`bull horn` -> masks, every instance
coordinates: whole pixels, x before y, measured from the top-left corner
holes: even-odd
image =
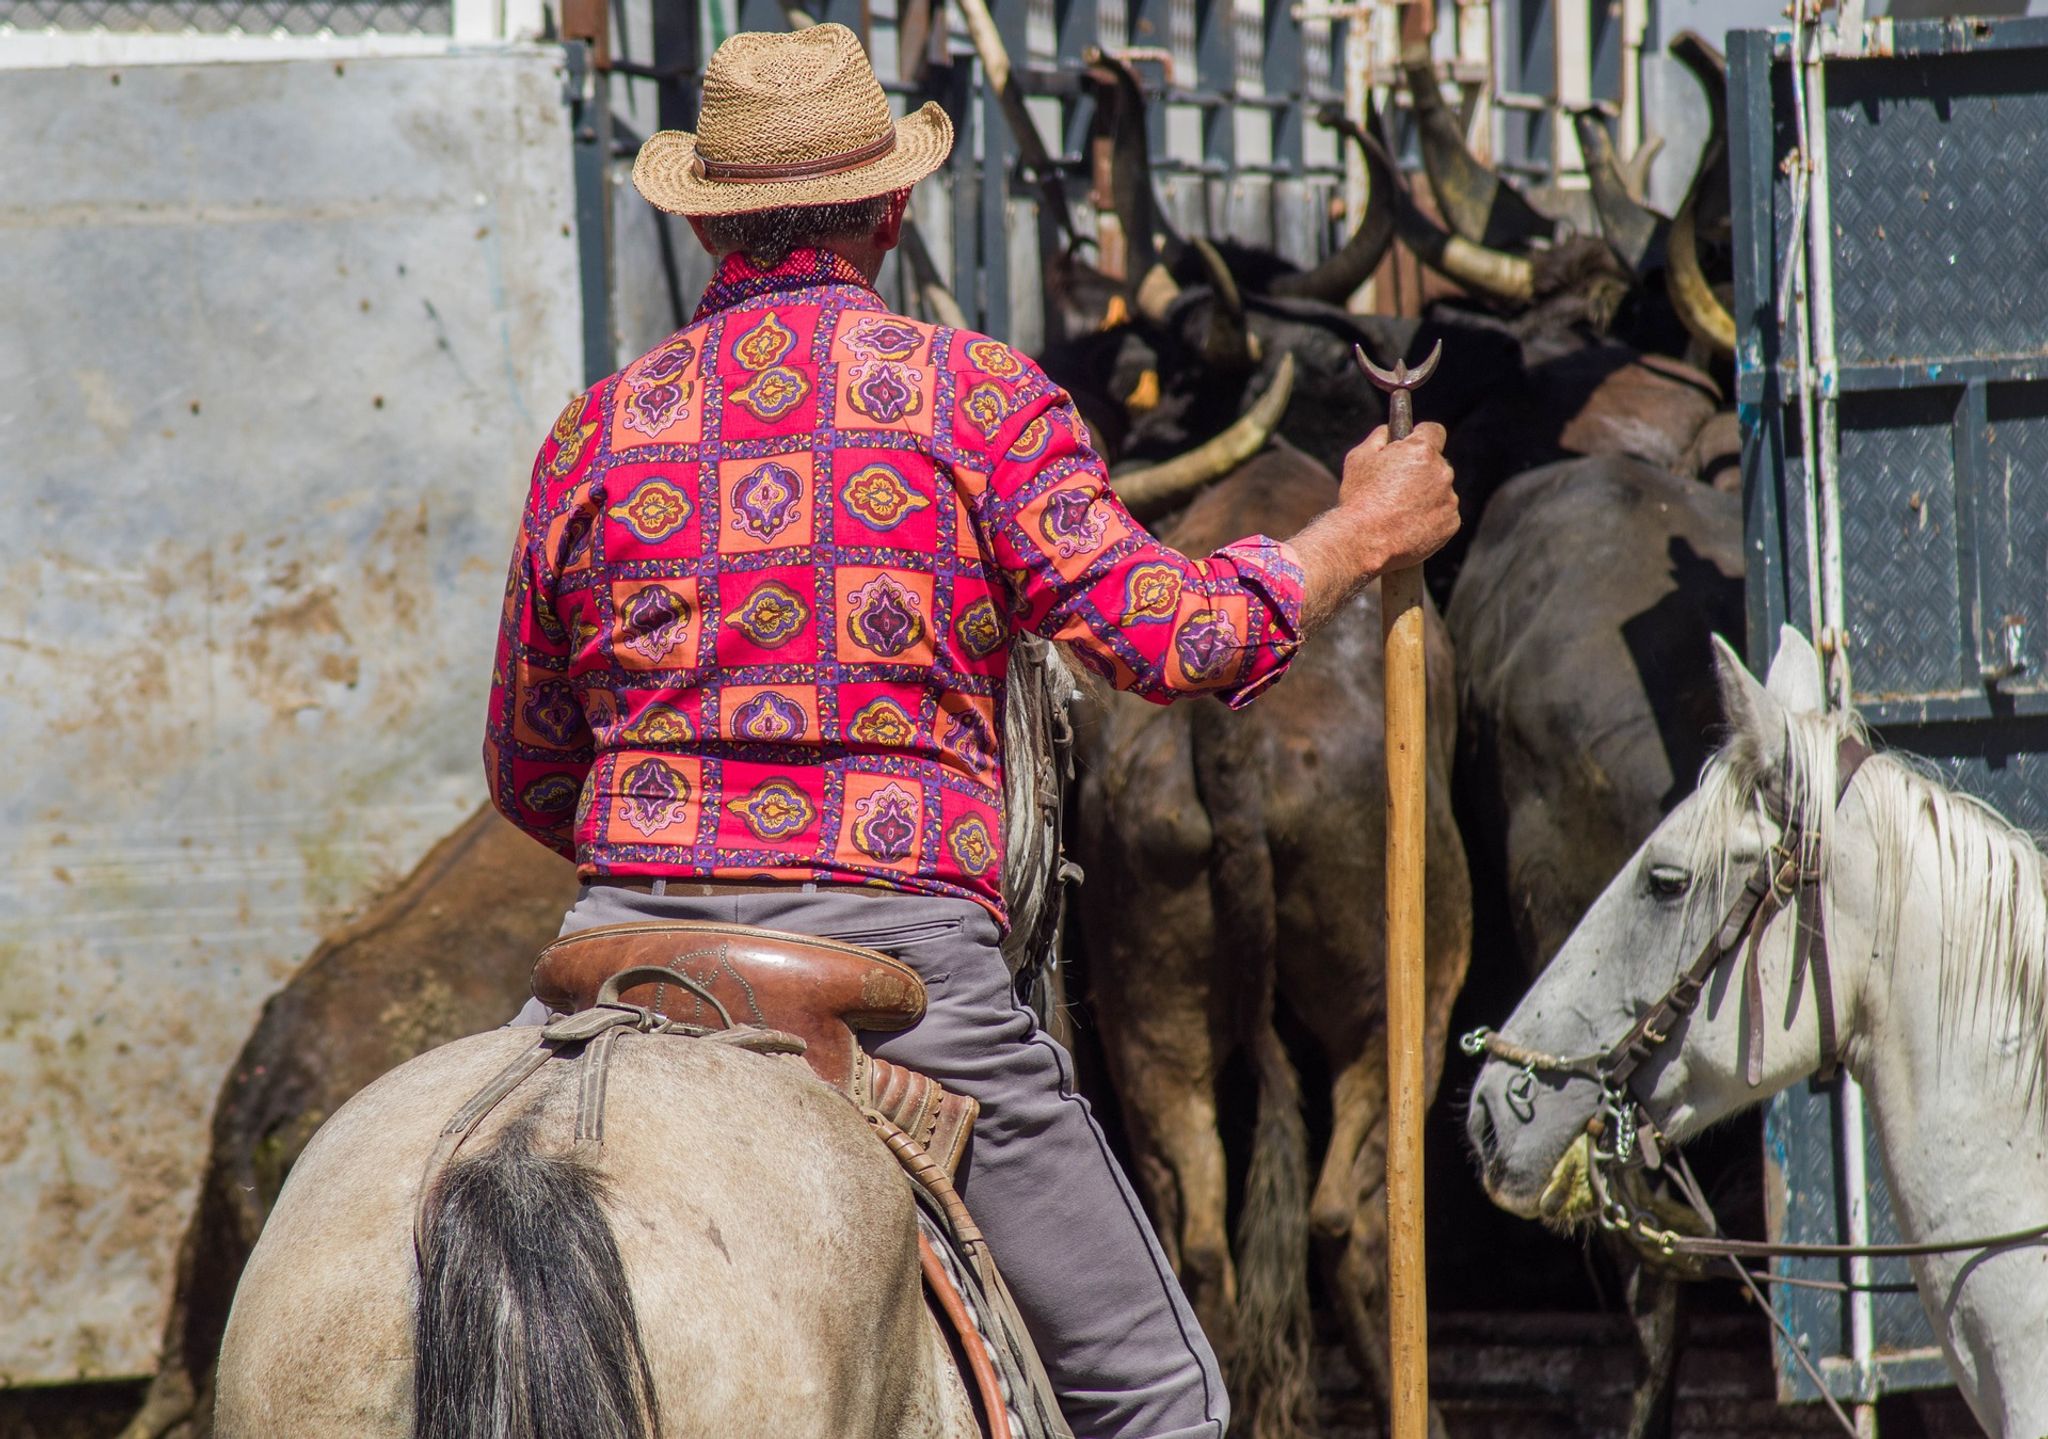
[[[1258,351],[1246,324],[1243,300],[1234,278],[1214,245],[1205,238],[1195,237],[1190,242],[1197,253],[1207,274],[1214,297],[1207,334],[1204,340],[1204,360],[1210,365],[1226,371],[1243,372],[1255,367]]]
[[[1621,168],[1621,177],[1629,197],[1638,204],[1647,204],[1651,169],[1656,158],[1665,146],[1664,137],[1653,133],[1646,137]]]
[[[1404,51],[1403,68],[1417,126],[1418,142],[1436,203],[1458,238],[1490,248],[1524,245],[1532,239],[1555,239],[1557,223],[1532,207],[1514,187],[1472,155],[1466,145],[1455,115],[1444,101],[1426,47],[1416,46]]]
[[[1133,287],[1132,305],[1142,317],[1156,324],[1164,320],[1168,311],[1181,292],[1180,287],[1162,263],[1153,262]]]
[[[919,228],[912,219],[906,217],[901,228],[901,245],[905,261],[909,265],[914,285],[926,312],[936,323],[958,330],[971,329],[966,315],[950,290],[943,282]]]
[[[1673,220],[1668,240],[1667,290],[1675,311],[1690,334],[1713,351],[1732,357],[1736,346],[1735,319],[1710,286],[1699,260],[1698,235],[1702,197],[1724,204],[1730,175],[1726,139],[1725,62],[1718,51],[1695,32],[1685,31],[1671,41],[1668,51],[1694,74],[1706,92],[1712,123],[1709,140],[1687,194]]]
[[[1699,260],[1696,231],[1699,198],[1703,190],[1714,184],[1725,184],[1728,172],[1725,143],[1718,138],[1712,140],[1695,179],[1671,224],[1667,248],[1666,285],[1671,304],[1690,335],[1720,354],[1733,356],[1737,333],[1734,316],[1722,303],[1707,280]]]
[[[1584,159],[1592,196],[1603,235],[1620,260],[1639,277],[1662,265],[1668,222],[1643,206],[1630,195],[1621,174],[1605,123],[1595,108],[1576,110],[1572,117]]]
[[[1471,290],[1511,303],[1526,304],[1534,298],[1536,269],[1530,260],[1485,247],[1442,229],[1421,212],[1404,186],[1395,181],[1396,167],[1379,140],[1335,106],[1326,106],[1317,118],[1358,144],[1365,158],[1371,192],[1388,196],[1397,235],[1423,262]]]
[[[1112,92],[1107,108],[1111,133],[1110,189],[1112,209],[1123,232],[1128,296],[1141,314],[1158,321],[1179,290],[1162,266],[1157,236],[1161,227],[1151,171],[1143,92],[1136,74],[1127,63],[1092,46],[1082,56],[1092,81]]]
[[[986,0],[958,0],[972,42],[991,88],[995,91],[1025,167],[1030,171],[1040,192],[1042,211],[1050,217],[1059,234],[1073,241],[1077,236],[1066,201],[1063,180],[1026,106],[1021,90],[1015,80],[1011,60]]]
[[[1275,296],[1318,300],[1340,306],[1374,273],[1392,241],[1396,217],[1388,186],[1382,186],[1369,164],[1368,190],[1363,214],[1343,247],[1309,272],[1281,277],[1270,288]],[[1341,128],[1342,110],[1333,101],[1318,118],[1329,128]]]
[[[1295,373],[1294,356],[1282,354],[1273,378],[1261,398],[1231,426],[1201,445],[1157,465],[1126,471],[1111,478],[1112,488],[1128,509],[1140,518],[1159,513],[1248,460],[1266,445],[1288,405]]]
[[[800,30],[813,27],[819,22],[806,10],[788,0],[783,0],[781,7],[787,27],[791,30]]]
[[[1696,32],[1688,30],[1673,38],[1668,47],[1669,54],[1691,72],[1704,91],[1710,110],[1709,144],[1702,149],[1703,158],[1716,136],[1725,144],[1728,133],[1726,106],[1727,71],[1726,62],[1721,52]],[[1696,233],[1712,235],[1727,219],[1729,199],[1726,183],[1702,192],[1696,222]]]

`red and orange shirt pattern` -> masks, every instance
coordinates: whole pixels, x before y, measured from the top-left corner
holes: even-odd
[[[1206,692],[1241,706],[1282,673],[1299,640],[1301,569],[1287,546],[1258,536],[1194,561],[1157,542],[1124,511],[1069,399],[1031,362],[996,340],[891,315],[855,269],[829,253],[801,251],[770,271],[735,256],[723,263],[691,325],[567,406],[540,450],[508,582],[483,755],[495,804],[509,819],[595,876],[858,882],[977,900],[1002,917],[1002,715],[1010,641],[1021,628],[1060,642],[1111,683],[1159,701]]]

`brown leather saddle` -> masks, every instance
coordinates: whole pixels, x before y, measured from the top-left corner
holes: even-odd
[[[883,1032],[911,1027],[925,1014],[924,986],[913,969],[889,955],[851,944],[741,925],[710,922],[645,922],[589,929],[557,940],[541,952],[532,974],[531,991],[549,1009],[569,1015],[593,1008],[606,981],[643,966],[672,970],[694,982],[688,987],[652,978],[619,986],[618,1001],[685,1025],[717,1030],[748,1025],[792,1035],[803,1041],[803,1057],[818,1077],[898,1127],[949,1174],[957,1172],[979,1110],[975,1100],[952,1092],[922,1073],[872,1057],[858,1043],[856,1031]]]

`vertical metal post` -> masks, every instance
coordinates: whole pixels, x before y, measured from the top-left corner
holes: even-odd
[[[1987,623],[1986,594],[1999,595],[2010,592],[1997,557],[1998,549],[1985,546],[1979,497],[1989,497],[1988,414],[1988,388],[1985,379],[1973,378],[1965,383],[1952,422],[1957,583],[1959,626],[1957,689],[1969,689],[1984,683],[1990,670],[1986,662],[2003,658],[1986,653]]]
[[[1591,103],[1591,0],[1554,0],[1553,39],[1554,69],[1554,94],[1558,105],[1568,111],[1582,108]],[[1584,161],[1578,145],[1575,127],[1568,123],[1552,123],[1552,182],[1585,184]]]
[[[583,371],[586,384],[594,384],[616,369],[616,343],[613,331],[612,297],[613,273],[609,168],[612,145],[612,129],[606,87],[595,70],[589,45],[580,41],[564,42],[565,100],[571,111],[572,163],[576,201],[575,226],[578,247],[582,318]]]
[[[976,66],[971,59],[956,59],[949,71],[949,88],[943,104],[957,125],[956,142],[947,164],[951,204],[952,254],[953,291],[974,324],[986,327],[980,293],[981,276],[977,217],[980,212],[980,188],[975,141],[985,122],[975,112],[972,102]]]
[[[1307,102],[1301,22],[1291,16],[1288,4],[1268,2],[1265,7],[1261,56],[1262,88],[1268,97],[1286,97],[1287,105],[1273,113],[1272,163],[1276,171],[1299,176],[1305,164],[1304,148]]]
[[[1196,65],[1195,88],[1206,93],[1226,97],[1223,104],[1205,107],[1202,114],[1204,159],[1208,166],[1221,166],[1227,184],[1235,184],[1234,172],[1237,155],[1234,97],[1236,92],[1236,70],[1235,17],[1233,0],[1196,0]]]
[[[661,82],[657,94],[657,119],[660,129],[694,129],[701,95],[702,41],[701,17],[698,0],[658,0],[652,7],[652,61],[654,69],[675,76]]]
[[[1806,213],[1801,336],[1803,450],[1808,457],[1807,512],[1810,583],[1817,583],[1815,640],[1826,668],[1828,701],[1838,709],[1853,706],[1844,599],[1839,486],[1838,366],[1832,276],[1832,215],[1828,158],[1825,59],[1829,46],[1820,25],[1802,30],[1795,11],[1791,60],[1806,189]],[[1867,1140],[1867,1114],[1861,1087],[1844,1073],[1837,1098],[1842,1150],[1838,1158],[1848,1199],[1844,1239],[1851,1245],[1869,1244]],[[1854,1392],[1859,1398],[1871,1392],[1874,1354],[1874,1308],[1868,1288],[1871,1267],[1867,1257],[1850,1261],[1852,1289],[1846,1300]],[[1854,1406],[1858,1433],[1875,1436],[1876,1406],[1866,1399]]]
[[[980,125],[982,137],[981,210],[982,327],[997,338],[1009,339],[1011,332],[1009,281],[1010,243],[1008,207],[1010,180],[1017,154],[998,87],[985,73],[981,89]],[[1010,57],[1027,55],[1026,11],[1020,3],[994,7],[994,19]]]
[[[1079,57],[1089,48],[1104,44],[1099,0],[1069,0],[1058,13],[1057,54],[1069,60]],[[1062,149],[1065,154],[1085,154],[1092,112],[1091,105],[1076,102],[1067,108]]]
[[[1373,79],[1372,34],[1378,11],[1367,2],[1353,6],[1341,22],[1341,33],[1333,35],[1333,58],[1340,57],[1345,114],[1361,120],[1368,113]],[[1344,215],[1353,223],[1364,213],[1368,200],[1369,181],[1363,158],[1355,145],[1342,145]],[[1376,281],[1368,280],[1361,290],[1366,310],[1377,308]]]
[[[1131,47],[1171,51],[1172,0],[1129,0],[1128,14],[1130,19],[1128,42]],[[1146,89],[1146,132],[1149,156],[1156,173],[1169,155],[1169,106],[1164,97],[1165,84]],[[1158,198],[1166,214],[1173,214],[1172,196],[1163,194]],[[1169,69],[1168,74],[1173,83],[1186,84],[1188,77]]]
[[[1817,382],[1816,400],[1823,622],[1827,631],[1815,637],[1827,669],[1830,692],[1837,707],[1850,707],[1851,686],[1842,575],[1838,459],[1838,373],[1832,276],[1832,216],[1827,153],[1824,47],[1817,27],[1812,36],[1810,71],[1806,87],[1806,142],[1810,159],[1810,216],[1807,228],[1813,356]]]
[[[1620,107],[1617,142],[1624,156],[1633,159],[1644,140],[1641,72],[1644,41],[1648,25],[1649,0],[1621,0],[1619,21],[1621,26]]]

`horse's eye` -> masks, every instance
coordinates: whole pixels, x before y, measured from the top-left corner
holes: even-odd
[[[1651,865],[1648,872],[1650,890],[1658,897],[1673,898],[1683,895],[1690,886],[1691,874],[1680,867],[1668,865]]]

